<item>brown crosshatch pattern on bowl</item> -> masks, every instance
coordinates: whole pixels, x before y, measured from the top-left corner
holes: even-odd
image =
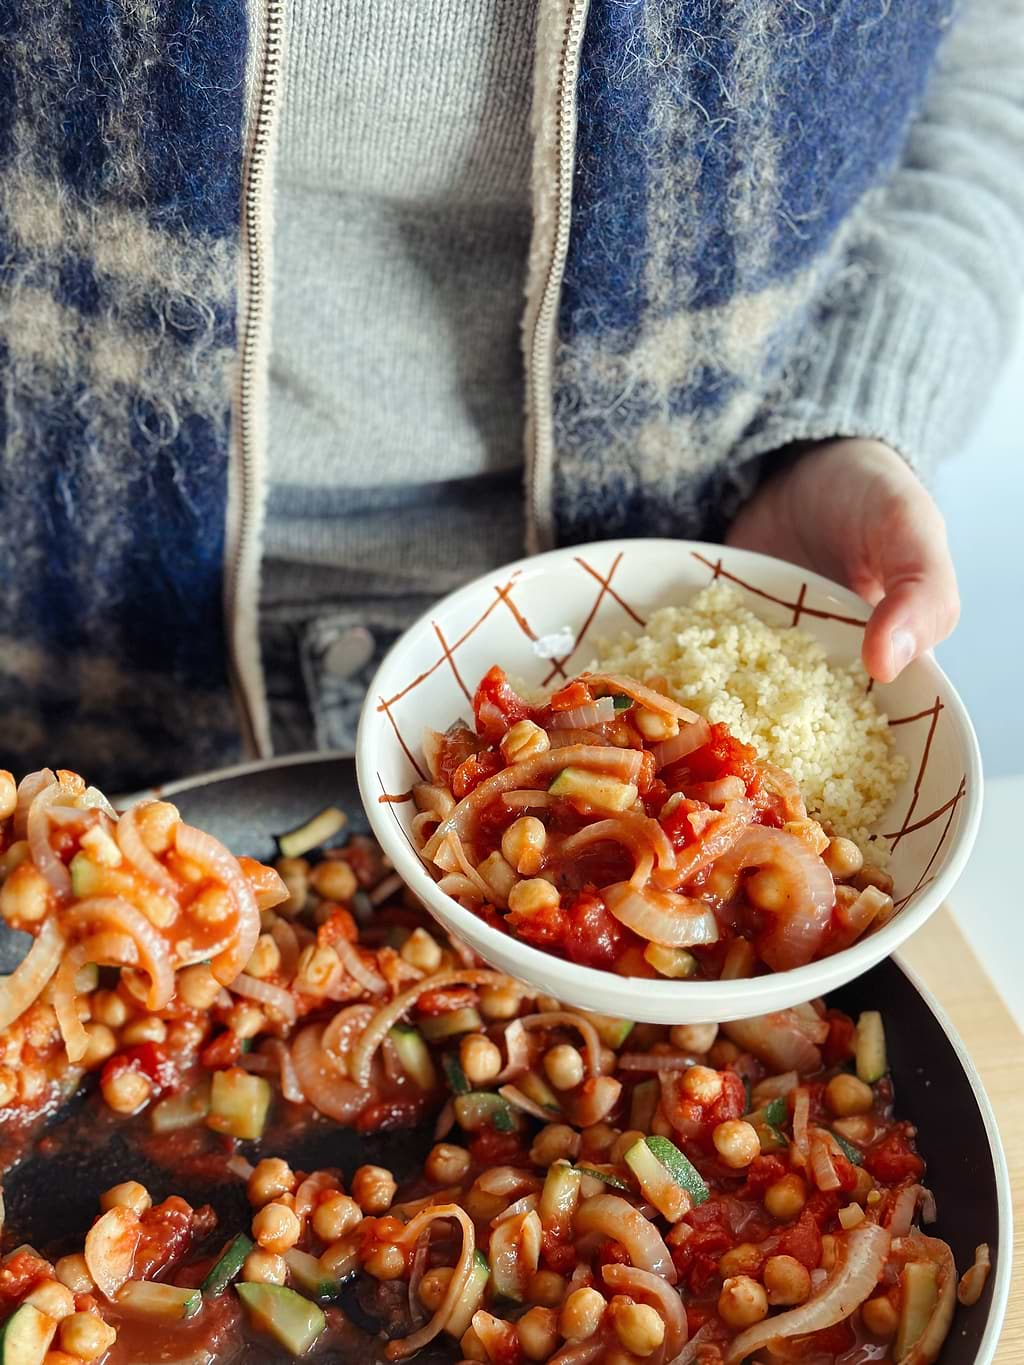
[[[939,837],[913,888],[896,901],[897,911],[903,908],[934,879],[929,875],[941,851],[966,790],[966,775],[961,775],[956,792],[933,810],[915,818],[943,705],[938,696],[932,705],[913,714],[889,719],[890,727],[926,722],[921,753],[908,807],[898,830],[881,834],[894,849],[906,838],[942,821]],[[493,584],[494,598],[471,625],[449,644],[438,622],[431,622],[441,653],[431,665],[390,698],[379,697],[377,709],[387,717],[406,759],[421,781],[427,777],[415,755],[418,747],[405,738],[394,714],[394,707],[447,663],[461,693],[470,701],[472,694],[455,662],[459,649],[476,634],[499,606],[505,606],[521,632],[533,643],[539,638],[513,595],[519,570],[505,582]],[[631,606],[613,582],[626,554],[619,550],[605,572],[578,555],[574,562],[598,584],[595,597],[575,636],[573,647],[568,653],[550,660],[550,667],[541,685],[550,686],[556,677],[567,678],[566,665],[578,651],[607,597],[612,599],[641,630],[646,619]],[[726,569],[722,557],[714,561],[694,550],[691,557],[711,571],[711,582],[723,579],[793,614],[791,625],[798,625],[802,616],[832,621],[863,631],[867,621],[808,604],[808,583],[802,582],[794,601],[774,594]],[[389,793],[378,771],[381,794],[378,801],[389,804],[406,841],[417,851],[395,807],[413,802],[412,792]]]

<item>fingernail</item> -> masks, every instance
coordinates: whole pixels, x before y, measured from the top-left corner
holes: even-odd
[[[905,629],[896,629],[891,638],[891,654],[894,676],[898,674],[913,661],[916,653],[916,641],[912,633]]]

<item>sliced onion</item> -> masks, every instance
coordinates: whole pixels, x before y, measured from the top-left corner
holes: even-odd
[[[807,809],[798,785],[792,775],[772,763],[762,761],[759,766],[764,785],[782,800],[785,821],[807,820]]]
[[[507,898],[475,868],[465,853],[461,838],[453,833],[447,836],[442,847],[450,850],[463,874],[481,893],[485,901],[502,908],[507,908]]]
[[[831,1327],[848,1318],[875,1289],[883,1269],[890,1245],[890,1233],[876,1224],[862,1224],[849,1232],[836,1237],[836,1264],[819,1291],[799,1307],[765,1319],[737,1335],[726,1349],[725,1365],[732,1365],[752,1355],[774,1339],[801,1336]]]
[[[617,1060],[617,1070],[645,1072],[668,1072],[685,1071],[701,1062],[696,1056],[685,1054],[653,1053],[622,1053]]]
[[[452,1130],[456,1123],[453,1100],[448,1099],[443,1106],[437,1117],[434,1130],[434,1142],[441,1142]]]
[[[805,1159],[809,1151],[809,1122],[810,1104],[809,1093],[805,1087],[799,1087],[794,1093],[793,1130],[793,1142],[797,1150]]]
[[[817,1139],[810,1144],[809,1167],[815,1183],[819,1189],[825,1192],[841,1188],[842,1183],[835,1169],[828,1146],[825,1142]]]
[[[604,1353],[610,1344],[603,1333],[599,1333],[580,1342],[572,1342],[567,1344],[547,1361],[547,1365],[589,1365]]]
[[[512,1195],[519,1196],[525,1193],[535,1193],[541,1187],[542,1181],[539,1177],[528,1171],[512,1166],[499,1166],[487,1169],[477,1178],[476,1185],[480,1190],[491,1195],[504,1196]]]
[[[283,977],[289,981],[294,977],[301,951],[295,929],[292,924],[283,918],[278,917],[274,921],[270,933],[280,952],[280,970]]]
[[[822,1067],[822,1052],[809,1038],[793,1010],[781,1010],[764,1015],[738,1021],[731,1021],[721,1025],[722,1031],[740,1047],[779,1072],[797,1071],[802,1074],[811,1074]]]
[[[387,988],[387,983],[379,973],[367,965],[356,946],[343,938],[334,941],[332,945],[345,971],[369,992],[376,995],[382,994]]]
[[[678,734],[658,744],[653,748],[656,770],[660,770],[686,757],[691,753],[707,744],[710,739],[710,726],[704,718],[698,717],[695,721],[681,728]]]
[[[731,800],[742,799],[746,792],[746,785],[741,777],[734,775],[729,775],[715,780],[688,784],[686,788],[686,796],[691,799],[702,802],[711,807],[721,808]]]
[[[672,873],[676,867],[676,857],[675,850],[659,822],[643,814],[633,811],[627,811],[608,819],[596,822],[564,840],[559,854],[572,857],[578,849],[598,839],[605,838],[625,843],[635,850],[635,842],[639,840],[648,844],[656,856],[659,868]]]
[[[454,984],[502,987],[514,984],[508,976],[486,969],[463,969],[437,973],[416,983],[379,1010],[375,1017],[368,1025],[351,1055],[350,1072],[357,1085],[365,1086],[368,1082],[373,1058],[382,1040],[394,1024],[398,1022],[424,992]]]
[[[31,859],[37,869],[45,878],[56,895],[65,900],[71,893],[70,871],[53,849],[50,840],[49,808],[57,802],[63,794],[62,788],[55,782],[40,789],[34,797],[28,810],[26,825]]]
[[[919,1201],[922,1205],[922,1215],[927,1222],[934,1221],[935,1205],[934,1196],[920,1184],[914,1184],[901,1189],[893,1205],[887,1225],[893,1238],[903,1238],[908,1236],[912,1229],[913,1220]],[[925,1200],[930,1204],[931,1218],[926,1217]]]
[[[415,1329],[421,1326],[427,1319],[428,1315],[419,1297],[419,1288],[427,1268],[432,1227],[426,1227],[419,1240],[411,1263],[408,1287],[408,1303],[410,1319]]]
[[[700,813],[710,817],[697,842],[677,852],[676,861],[676,873],[672,886],[681,886],[729,852],[750,825],[755,813],[752,804],[745,799],[728,802],[721,812],[709,811]]]
[[[182,822],[175,828],[175,847],[181,855],[197,863],[207,875],[223,884],[234,902],[237,914],[233,943],[213,958],[211,968],[215,978],[227,987],[247,965],[260,935],[260,918],[254,895],[236,859],[221,843],[208,834]]]
[[[100,933],[65,951],[54,981],[53,992],[53,1005],[69,1061],[72,1065],[81,1060],[87,1050],[88,1038],[78,1014],[75,981],[78,970],[87,963],[127,966],[134,966],[138,959],[136,945],[128,935],[123,933]]]
[[[297,1082],[306,1100],[320,1112],[342,1125],[349,1125],[374,1097],[370,1090],[342,1077],[325,1056],[321,1044],[323,1030],[319,1025],[313,1025],[302,1030],[291,1044],[291,1055]]]
[[[295,1000],[288,991],[279,986],[241,973],[232,983],[231,989],[233,993],[254,1000],[268,1008],[281,1022],[292,1024],[296,1021],[297,1015]]]
[[[580,679],[592,689],[596,686],[608,687],[613,693],[627,696],[647,709],[689,723],[698,722],[701,718],[698,714],[670,698],[630,677],[609,673],[581,674]]]
[[[704,1323],[690,1339],[675,1358],[667,1362],[667,1365],[688,1365],[695,1358],[700,1347],[716,1333],[717,1325],[715,1318],[709,1321]]]
[[[86,1266],[96,1286],[107,1299],[113,1300],[118,1290],[131,1276],[135,1254],[141,1237],[139,1216],[130,1208],[115,1206],[100,1216],[86,1235],[83,1249]]]
[[[799,1083],[799,1075],[796,1070],[792,1070],[768,1077],[754,1085],[752,1094],[754,1105],[758,1107],[765,1102],[775,1098],[786,1097]]]
[[[545,1123],[551,1122],[553,1117],[551,1112],[527,1096],[516,1087],[507,1083],[499,1088],[498,1093],[511,1104],[518,1109]]]
[[[172,999],[175,989],[175,979],[168,945],[154,925],[141,911],[119,896],[92,897],[81,900],[64,915],[68,927],[97,922],[113,931],[127,933],[135,944],[138,956],[138,964],[149,977],[150,983],[146,1003],[147,1010],[154,1012],[164,1008]]]
[[[504,804],[513,809],[526,808],[540,808],[554,806],[559,798],[546,791],[538,790],[515,790],[504,793],[501,798]]]
[[[29,810],[35,798],[41,791],[57,782],[56,774],[49,767],[26,775],[18,785],[16,807],[13,817],[13,831],[16,839],[22,839],[26,837]]]
[[[115,829],[116,840],[123,856],[143,877],[154,883],[177,903],[181,888],[170,872],[145,844],[137,825],[137,816],[140,811],[154,802],[144,801],[126,810],[117,822]]]
[[[575,1219],[576,1234],[598,1233],[619,1243],[625,1248],[633,1266],[660,1276],[671,1284],[676,1284],[677,1274],[669,1250],[653,1223],[649,1221],[627,1200],[617,1195],[599,1194],[586,1200],[579,1205]]]
[[[525,1072],[530,1067],[530,1047],[522,1019],[516,1018],[505,1027],[503,1038],[506,1051],[506,1061],[504,1067],[495,1079],[495,1084],[507,1083]]]
[[[538,1193],[530,1193],[516,1200],[491,1220],[491,1226],[495,1227],[509,1218],[534,1211],[538,1208],[539,1198]]]
[[[550,729],[588,729],[593,726],[607,723],[615,719],[615,710],[614,699],[610,696],[604,696],[591,703],[552,714],[547,723]]]
[[[602,1268],[602,1274],[605,1281],[613,1290],[627,1293],[630,1297],[649,1300],[655,1307],[666,1328],[662,1354],[673,1359],[687,1341],[688,1325],[685,1311],[678,1291],[667,1284],[665,1280],[660,1276],[635,1267],[618,1264],[605,1264]]]
[[[374,1017],[376,1007],[366,1003],[351,1006],[336,1013],[324,1029],[320,1044],[327,1060],[344,1076],[349,1076],[349,1059],[356,1042]]]
[[[565,1009],[564,1011],[547,1011],[526,1016],[513,1022],[520,1024],[525,1031],[558,1027],[571,1028],[577,1030],[584,1042],[588,1075],[593,1076],[601,1075],[601,1042],[595,1026],[582,1015]]]
[[[32,943],[27,954],[9,976],[0,979],[0,1031],[7,1029],[38,997],[59,967],[65,940],[55,915],[50,915],[44,921],[39,933]]]
[[[234,1154],[225,1161],[225,1165],[228,1170],[239,1178],[246,1181],[251,1177],[255,1168],[249,1161],[239,1154]]]
[[[562,1104],[570,1123],[577,1128],[589,1127],[604,1120],[612,1111],[620,1098],[622,1087],[621,1082],[611,1076],[600,1075],[585,1080],[575,1092],[563,1096]]]
[[[714,911],[703,901],[666,891],[659,891],[649,886],[639,891],[629,883],[618,883],[603,889],[602,896],[609,911],[614,917],[647,941],[666,946],[688,947],[716,943],[720,936],[720,929]]]
[[[386,1357],[392,1361],[414,1354],[442,1331],[464,1292],[472,1270],[475,1248],[475,1228],[467,1213],[455,1203],[425,1208],[408,1223],[399,1238],[407,1245],[415,1243],[430,1224],[440,1218],[451,1218],[459,1223],[463,1234],[461,1251],[440,1306],[429,1322],[407,1337],[389,1342],[385,1350]]]
[[[549,785],[544,780],[566,767],[571,766],[601,773],[627,782],[635,782],[640,773],[644,756],[641,750],[619,748],[609,745],[572,745],[535,755],[524,761],[507,767],[478,785],[440,825],[423,849],[423,857],[432,862],[434,854],[450,833],[457,833],[463,841],[470,837],[472,824],[478,813],[507,791],[518,790],[537,785]]]

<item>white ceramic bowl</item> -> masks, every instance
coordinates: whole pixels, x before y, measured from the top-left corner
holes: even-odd
[[[368,694],[357,739],[357,771],[362,799],[374,832],[399,873],[437,918],[492,965],[568,1003],[639,1021],[669,1024],[742,1018],[812,999],[858,976],[897,948],[943,902],[962,871],[976,836],[982,804],[982,773],[976,738],[961,700],[932,657],[917,660],[894,684],[874,689],[878,704],[890,717],[898,750],[908,759],[909,775],[878,830],[889,843],[898,911],[886,925],[839,953],[795,970],[739,980],[678,982],[625,977],[561,960],[490,926],[439,890],[417,853],[409,832],[415,809],[408,791],[424,772],[421,739],[426,728],[444,731],[457,716],[471,716],[469,698],[483,672],[496,663],[532,686],[551,680],[555,658],[568,676],[589,666],[593,639],[635,629],[657,608],[684,602],[718,575],[738,584],[751,607],[769,623],[798,624],[823,642],[833,662],[848,662],[858,656],[867,610],[856,596],[823,578],[768,556],[694,542],[650,539],[613,541],[559,550],[498,569],[448,596],[410,627],[385,657]]]

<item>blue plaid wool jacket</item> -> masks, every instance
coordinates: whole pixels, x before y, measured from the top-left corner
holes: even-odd
[[[267,315],[266,259],[275,111],[288,0],[74,0],[1,0],[0,22],[0,764],[19,770],[47,763],[77,768],[116,788],[218,764],[267,742],[256,629]],[[924,288],[907,294],[884,217],[899,218],[908,175],[929,159],[928,79],[943,50],[951,0],[541,0],[535,70],[535,226],[525,311],[527,498],[534,546],[620,534],[715,534],[753,485],[761,456],[789,440],[837,434],[886,434],[911,457],[962,426],[964,399],[945,396],[939,379],[954,363],[973,376],[977,359],[959,352],[959,324],[996,306],[979,286],[953,326]],[[844,335],[874,307],[881,349],[893,327],[938,339],[930,406],[897,414],[897,431],[881,431],[869,396],[840,423],[818,401],[844,357]]]

